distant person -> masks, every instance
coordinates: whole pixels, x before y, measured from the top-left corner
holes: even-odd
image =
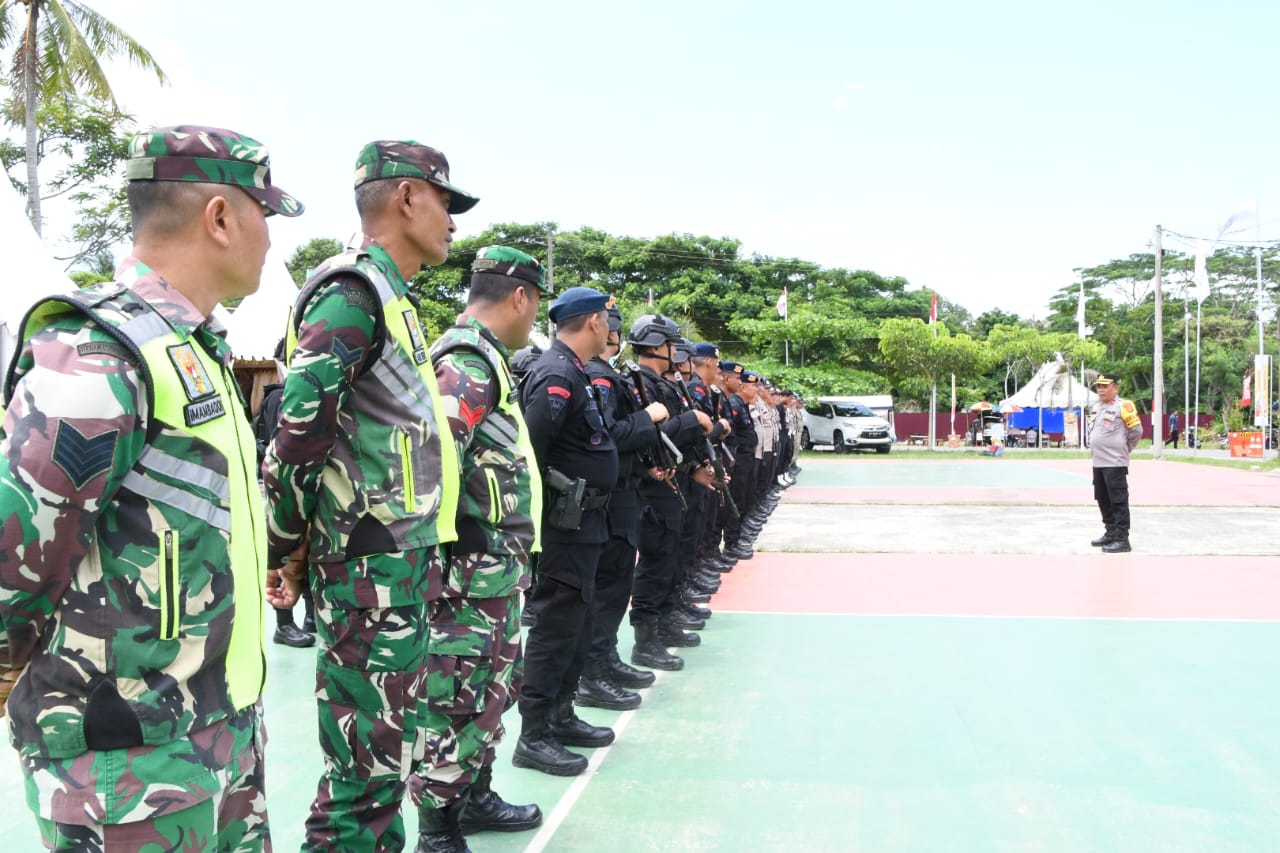
[[[258,449],[258,465],[260,470],[268,448],[278,432],[282,397],[284,385],[283,381],[287,368],[284,362],[285,342],[283,338],[277,344],[274,356],[279,381],[265,386],[262,403],[253,421],[254,434]],[[273,642],[298,648],[313,647],[315,640],[314,599],[309,589],[303,588],[302,595],[304,606],[304,620],[301,629],[296,625],[292,609],[275,608],[277,626],[273,635]]]
[[[1105,553],[1129,552],[1130,515],[1127,476],[1130,454],[1142,437],[1142,427],[1134,403],[1118,398],[1118,376],[1103,372],[1093,382],[1099,398],[1090,419],[1089,433],[1092,459],[1094,492],[1107,532],[1090,543],[1094,546],[1100,546]]]
[[[1177,449],[1180,433],[1180,429],[1178,416],[1175,411],[1169,414],[1168,425],[1169,438],[1172,444],[1173,449]]]
[[[1033,427],[1026,430],[1026,442],[1028,447],[1038,447],[1039,434],[1037,428]]]

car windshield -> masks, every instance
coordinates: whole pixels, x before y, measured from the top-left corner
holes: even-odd
[[[847,403],[843,404],[835,404],[834,408],[836,416],[841,417],[875,417],[874,413],[867,407],[861,404],[853,403]]]

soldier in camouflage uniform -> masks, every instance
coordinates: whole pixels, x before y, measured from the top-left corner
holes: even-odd
[[[25,668],[8,705],[11,733],[45,847],[54,851],[270,850],[263,784],[263,731],[260,698],[265,676],[262,591],[266,582],[265,542],[256,477],[256,449],[221,327],[210,314],[220,301],[256,291],[269,242],[266,215],[302,213],[302,205],[271,183],[267,149],[254,140],[222,129],[186,126],[148,130],[132,139],[126,172],[135,243],[112,283],[41,301],[23,322],[23,342],[4,394],[8,405],[0,452],[0,669]]]
[[[267,452],[262,475],[268,499],[268,557],[285,581],[269,600],[277,607],[292,607],[308,573],[316,609],[318,730],[326,767],[307,821],[305,849],[332,851],[402,850],[406,838],[399,806],[423,749],[419,737],[425,705],[428,603],[442,593],[443,573],[439,546],[454,539],[459,464],[427,349],[406,281],[424,265],[439,265],[447,258],[455,214],[469,210],[477,200],[450,184],[447,159],[440,152],[410,140],[365,145],[356,162],[355,195],[364,235],[359,245],[321,265],[299,295],[287,334],[288,365],[278,434]]]
[[[410,793],[420,812],[419,851],[466,851],[462,831],[520,831],[538,826],[543,819],[537,805],[515,806],[504,802],[491,785],[495,747],[504,734],[501,716],[518,698],[521,668],[520,601],[531,580],[531,556],[540,546],[542,483],[508,365],[508,353],[526,344],[542,294],[549,293],[542,267],[533,257],[513,248],[493,246],[480,249],[474,262],[466,310],[432,347],[431,356],[461,465],[461,489],[457,514],[458,539],[451,547],[442,596],[429,604],[431,629],[427,670],[426,751],[420,771],[410,781]],[[455,805],[468,793],[464,812]]]

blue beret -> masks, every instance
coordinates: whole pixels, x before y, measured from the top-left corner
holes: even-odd
[[[719,366],[721,372],[726,373],[740,374],[744,371],[742,365],[731,361],[720,361]]]
[[[742,380],[747,383],[752,384],[760,383],[760,377],[757,373],[750,371],[744,371],[742,374]]]
[[[700,343],[693,346],[692,353],[694,356],[705,357],[714,357],[718,359],[719,355],[718,347],[710,343]]]
[[[552,322],[559,323],[572,317],[585,314],[591,314],[604,310],[608,303],[610,297],[592,288],[579,286],[564,291],[549,308],[548,317]]]

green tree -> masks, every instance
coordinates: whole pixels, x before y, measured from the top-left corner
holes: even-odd
[[[43,104],[38,111],[39,147],[43,157],[55,156],[60,168],[44,185],[42,201],[62,197],[75,205],[78,217],[69,235],[70,253],[57,257],[70,267],[100,265],[100,258],[109,258],[113,247],[129,238],[131,225],[125,191],[126,182],[118,167],[127,159],[129,141],[134,129],[133,117],[117,110],[106,102],[90,98],[71,97]],[[0,164],[7,172],[26,160],[25,146],[0,138]],[[21,114],[15,112],[18,106],[11,101],[0,105],[0,113],[9,124],[22,124]],[[26,185],[9,177],[18,192],[27,193]]]
[[[116,106],[114,95],[100,63],[101,59],[124,55],[133,65],[156,73],[158,81],[163,84],[168,79],[148,50],[116,25],[78,0],[0,0],[0,49],[13,47],[10,82],[14,93],[21,95],[23,125],[26,135],[27,198],[30,218],[38,234],[42,226],[40,209],[38,109],[40,105],[83,92]]]
[[[304,284],[309,274],[324,261],[344,251],[344,243],[336,239],[326,238],[314,238],[294,250],[286,262],[286,266],[295,284],[300,287]]]
[[[952,336],[944,323],[931,327],[921,320],[914,318],[888,318],[880,324],[879,346],[889,366],[894,382],[900,393],[900,398],[906,398],[922,405],[929,399],[931,387],[954,374],[959,382],[966,382],[990,369],[993,359],[990,348],[966,334]]]

